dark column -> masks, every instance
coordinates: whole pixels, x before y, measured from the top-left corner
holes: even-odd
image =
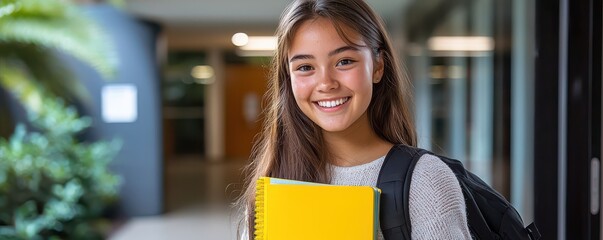
[[[559,49],[559,0],[536,0],[535,37],[536,56],[535,63],[535,77],[534,152],[534,179],[535,189],[534,201],[535,221],[542,235],[542,239],[558,239],[558,183],[558,115]]]
[[[535,205],[536,221],[545,239],[600,239],[600,188],[601,112],[601,32],[602,26],[601,13],[602,9],[601,0],[560,0],[556,1],[542,0],[537,2],[536,26],[537,32],[536,45],[538,50],[536,59],[535,170]]]
[[[117,56],[119,63],[116,77],[112,80],[104,80],[90,67],[66,57],[67,61],[77,77],[87,89],[90,95],[91,103],[79,103],[83,115],[89,115],[93,120],[92,127],[85,136],[87,140],[111,139],[118,138],[123,141],[123,147],[112,164],[112,168],[123,177],[124,181],[120,191],[119,211],[122,215],[129,216],[155,215],[163,212],[163,174],[161,116],[160,79],[157,52],[158,35],[160,30],[158,25],[137,19],[119,10],[105,4],[89,4],[81,8],[99,23],[110,37],[117,50]],[[102,114],[102,89],[108,86],[125,86],[136,90],[136,120],[130,121],[106,122]]]

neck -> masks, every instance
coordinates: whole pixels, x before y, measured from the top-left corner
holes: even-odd
[[[330,163],[339,166],[354,166],[370,162],[386,154],[390,150],[393,145],[379,137],[372,128],[365,113],[362,117],[344,131],[336,132],[329,132],[323,131],[324,139],[331,157],[329,158]]]

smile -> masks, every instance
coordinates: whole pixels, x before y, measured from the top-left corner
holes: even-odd
[[[349,97],[346,97],[335,100],[325,101],[317,101],[317,103],[320,107],[331,108],[336,107],[345,103],[351,98]]]

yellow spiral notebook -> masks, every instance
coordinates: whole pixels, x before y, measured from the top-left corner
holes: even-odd
[[[274,178],[262,177],[257,182],[255,205],[255,240],[359,240],[366,240],[377,239],[377,230],[379,226],[379,207],[380,189],[368,186],[339,186]]]

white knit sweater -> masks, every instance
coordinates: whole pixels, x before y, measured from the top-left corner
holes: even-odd
[[[415,167],[412,178],[409,195],[409,208],[411,224],[411,236],[413,240],[434,239],[452,239],[456,240],[471,239],[468,227],[464,199],[460,186],[452,170],[436,156],[425,154],[420,158]],[[332,175],[331,184],[339,185],[376,186],[378,175],[384,160],[385,156],[368,163],[350,167],[342,167],[331,165]],[[379,240],[384,239],[380,229],[378,235]]]

